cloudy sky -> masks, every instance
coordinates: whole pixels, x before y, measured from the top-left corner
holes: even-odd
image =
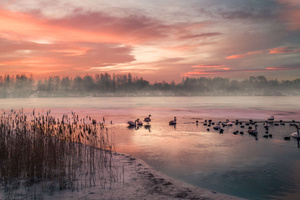
[[[84,0],[25,0],[0,0],[0,75],[32,74],[36,79],[57,75],[61,76],[92,75],[98,73],[130,73],[134,75],[143,77],[151,82],[164,80],[168,82],[173,81],[178,82],[184,77],[228,77],[236,79],[242,79],[255,75],[263,75],[271,79],[294,79],[300,77],[300,0],[163,0]]]

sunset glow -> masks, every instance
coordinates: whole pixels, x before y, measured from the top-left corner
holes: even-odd
[[[227,1],[216,0],[188,1],[157,1],[153,2],[145,1],[114,1],[90,0],[86,2],[59,0],[52,3],[40,0],[36,1],[4,1],[0,7],[0,75],[32,74],[35,79],[41,79],[50,76],[72,76],[103,73],[131,73],[135,76],[141,76],[150,81],[181,81],[182,77],[206,77],[221,76],[233,78],[246,78],[252,75],[263,75],[269,78],[300,78],[300,3],[296,0],[287,0],[239,2],[233,0]]]

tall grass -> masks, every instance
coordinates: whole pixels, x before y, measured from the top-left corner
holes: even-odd
[[[17,111],[12,110],[8,113],[3,111],[0,115],[0,179],[2,198],[9,199],[42,199],[45,192],[51,194],[58,190],[70,189],[71,191],[84,189],[98,185],[103,188],[111,186],[111,183],[120,181],[120,176],[118,168],[113,163],[112,154],[114,147],[109,136],[108,130],[103,123],[100,123],[88,116],[81,118],[73,112],[70,116],[65,115],[61,118],[56,118],[50,115],[51,109],[44,114],[36,113],[35,109],[29,114],[25,114],[23,110]]]

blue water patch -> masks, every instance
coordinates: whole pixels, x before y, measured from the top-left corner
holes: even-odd
[[[294,179],[293,180],[294,175],[289,166],[278,166],[278,162],[277,164],[268,165],[260,167],[255,167],[247,169],[241,170],[236,170],[232,171],[224,169],[224,171],[211,172],[205,173],[191,174],[183,176],[178,177],[179,179],[187,181],[194,185],[227,194],[249,199],[276,199],[276,197],[283,196],[287,193],[291,193],[295,190],[297,190],[297,184]]]

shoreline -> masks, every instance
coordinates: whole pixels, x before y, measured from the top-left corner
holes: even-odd
[[[219,193],[206,189],[196,187],[168,176],[156,170],[144,162],[131,156],[120,153],[113,153],[113,162],[119,167],[123,169],[123,180],[118,182],[113,183],[110,187],[104,188],[97,184],[93,187],[89,187],[84,190],[74,191],[67,190],[57,191],[51,195],[47,194],[44,194],[44,199],[82,199],[86,200],[101,199],[149,199],[188,199],[211,200],[217,199],[230,200],[242,199],[237,197]]]

